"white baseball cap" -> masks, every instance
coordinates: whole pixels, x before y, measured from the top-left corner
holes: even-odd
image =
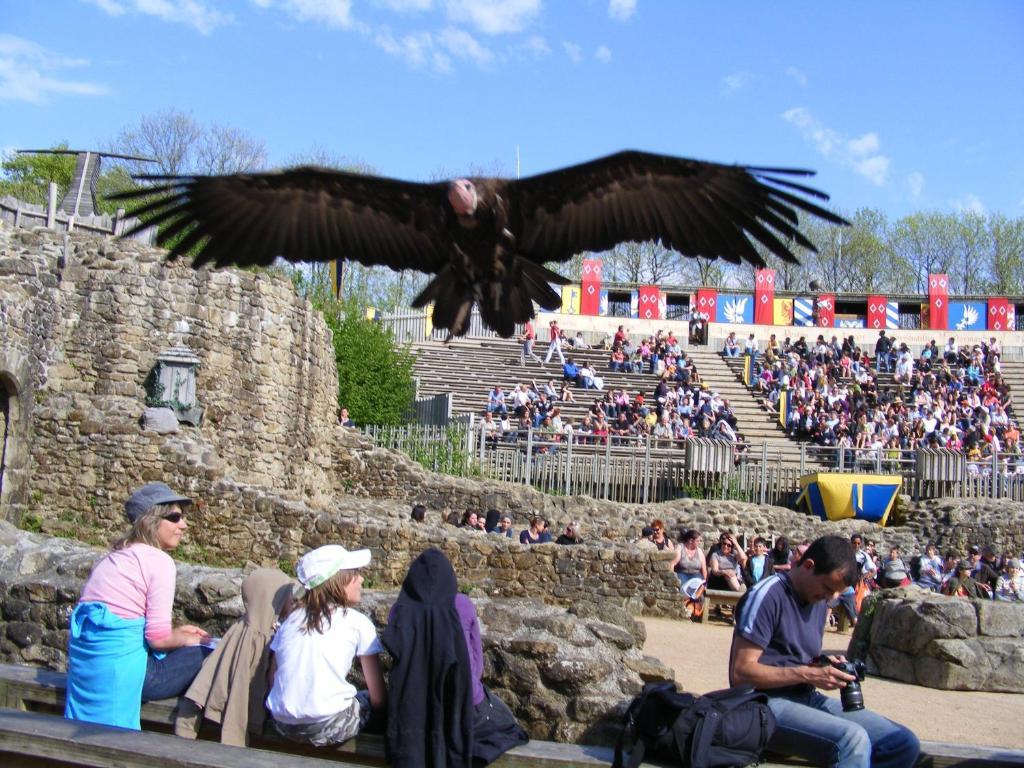
[[[367,566],[371,559],[370,549],[363,549],[351,551],[339,545],[325,545],[311,551],[306,554],[299,560],[296,571],[300,583],[307,589],[312,589],[323,584],[338,572],[342,570],[358,569]]]

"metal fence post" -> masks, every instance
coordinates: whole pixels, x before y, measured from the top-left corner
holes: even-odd
[[[651,436],[649,433],[646,437],[645,455],[644,484],[642,498],[642,503],[646,505],[649,501],[649,489],[651,473],[650,469],[651,455]]]
[[[799,467],[800,474],[801,478],[806,473],[806,469],[805,465],[806,461],[806,444],[802,443],[800,444]]]
[[[766,503],[767,475],[768,468],[767,466],[768,446],[766,441],[762,445],[761,471],[760,484],[760,499],[759,503],[763,505]]]
[[[991,494],[992,498],[999,498],[1000,496],[999,480],[998,476],[999,460],[999,456],[997,451],[993,451],[992,458],[991,481]]]
[[[572,456],[573,438],[573,432],[566,433],[566,450],[565,454],[566,458],[565,487],[565,495],[568,496],[571,494]]]
[[[527,485],[531,485],[531,476],[533,453],[533,429],[532,426],[528,428],[526,454],[526,462],[524,476],[524,483]]]
[[[605,477],[603,497],[607,501],[610,497],[611,456],[611,442],[610,435],[605,435],[606,446],[605,455]]]

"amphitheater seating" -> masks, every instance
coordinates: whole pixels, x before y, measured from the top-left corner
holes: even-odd
[[[412,346],[417,355],[416,371],[421,396],[451,392],[454,413],[482,413],[486,405],[488,391],[496,384],[501,385],[507,395],[517,383],[529,383],[534,379],[540,387],[550,378],[560,385],[562,368],[556,357],[546,367],[529,360],[525,366],[520,366],[520,345],[513,340],[491,339],[459,339],[446,346],[439,342],[422,342]],[[767,442],[769,461],[790,464],[799,463],[800,447],[774,426],[774,417],[765,411],[753,396],[734,376],[719,354],[704,348],[684,347],[694,362],[708,388],[729,400],[737,418],[739,436],[746,444],[758,446],[754,460],[761,458],[760,445]],[[564,353],[575,360],[588,362],[605,381],[602,393],[573,387],[576,403],[558,403],[563,418],[568,417],[577,425],[593,402],[607,391],[623,388],[632,396],[640,389],[649,399],[658,380],[656,375],[613,372],[607,369],[608,352],[604,350],[568,351]],[[542,357],[546,345],[538,345],[537,351]]]

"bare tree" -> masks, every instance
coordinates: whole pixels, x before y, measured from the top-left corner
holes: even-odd
[[[261,140],[251,138],[239,129],[214,124],[204,131],[195,147],[195,166],[197,171],[206,174],[218,175],[261,170],[265,167],[266,160],[265,143]]]
[[[142,117],[136,127],[123,129],[113,144],[113,150],[118,153],[150,158],[156,162],[160,174],[175,175],[189,172],[193,166],[195,147],[203,133],[203,129],[190,114],[174,110],[167,110]],[[153,173],[155,169],[151,164],[132,161],[125,161],[129,171],[133,175],[144,173]]]

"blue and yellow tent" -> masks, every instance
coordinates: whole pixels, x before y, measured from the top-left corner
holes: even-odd
[[[839,520],[852,518],[874,522],[884,526],[894,505],[902,484],[901,476],[852,473],[811,473],[800,478],[801,492],[795,504],[798,510],[803,506],[808,513],[816,515],[825,520]]]

